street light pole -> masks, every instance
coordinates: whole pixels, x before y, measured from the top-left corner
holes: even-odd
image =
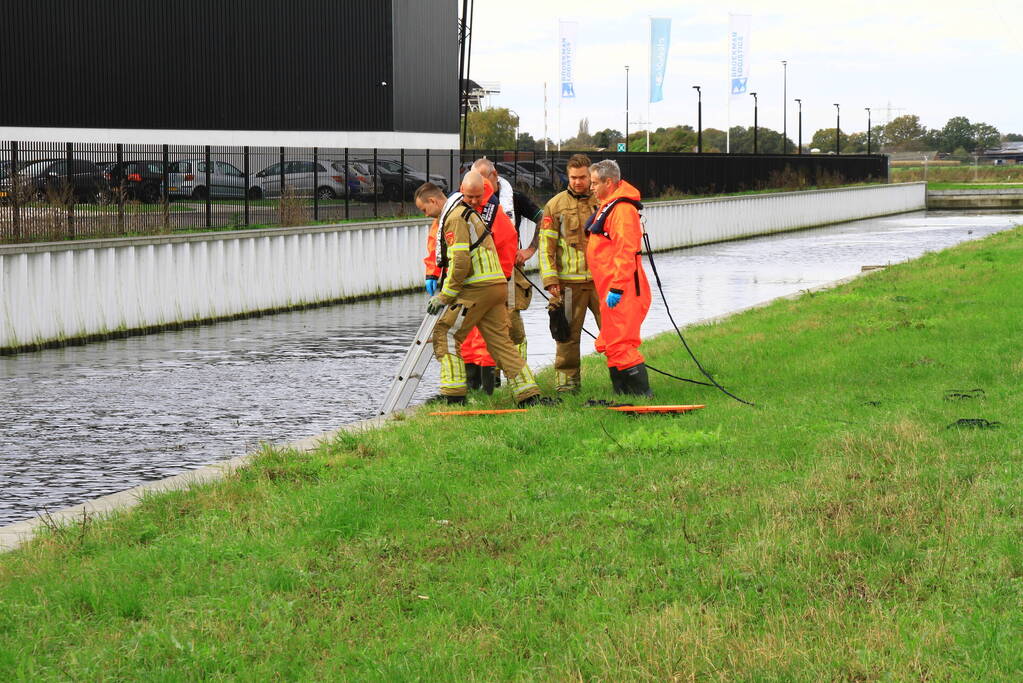
[[[836,151],[835,149],[836,155],[840,155],[840,103],[833,103],[836,108],[836,135],[835,139]]]
[[[867,154],[869,155],[871,152],[871,107],[866,107],[865,109],[868,115],[867,138]]]
[[[788,154],[787,145],[787,60],[782,60],[783,68],[783,154]]]
[[[516,119],[514,138],[513,150],[518,150],[518,142],[520,119],[519,115],[516,111],[509,108],[509,113],[514,115]]]
[[[749,94],[754,98],[754,125],[753,132],[754,130],[753,145],[753,154],[758,154],[758,100],[756,91]]]
[[[629,131],[629,66],[625,64],[626,87],[625,95],[626,93],[625,104],[626,109],[625,134],[625,141],[626,151],[628,151]]]
[[[697,149],[697,153],[702,153],[702,99],[701,86],[695,85],[691,87],[698,92],[698,126]]]
[[[802,100],[798,98],[794,100],[798,105],[799,112],[798,119],[798,148],[797,153],[802,155]]]

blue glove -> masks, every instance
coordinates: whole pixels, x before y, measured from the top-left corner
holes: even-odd
[[[436,294],[438,289],[438,283],[437,279],[433,278],[427,278],[425,281],[425,288],[427,293],[432,296]]]
[[[613,291],[609,291],[606,297],[606,303],[609,308],[615,308],[620,302],[622,297],[621,293]]]

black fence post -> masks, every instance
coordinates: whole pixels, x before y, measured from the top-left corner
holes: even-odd
[[[281,204],[284,200],[285,186],[285,150],[283,146],[279,148],[279,210]]]
[[[451,185],[449,188],[449,192],[453,192],[456,186],[457,186],[454,168],[454,150],[450,148],[449,153],[449,165],[450,181]]]
[[[165,144],[162,147],[162,194],[163,214],[164,230],[170,230],[169,212],[169,146]]]
[[[425,151],[425,174],[427,182],[430,182],[430,151],[428,147]]]
[[[243,172],[245,177],[244,198],[244,223],[247,227],[250,223],[250,211],[249,188],[250,161],[249,154],[249,146],[244,146],[243,151]]]
[[[73,143],[66,143],[66,150],[67,176],[63,179],[64,185],[63,192],[67,201],[66,206],[68,229],[68,237],[73,240],[75,236],[75,223],[74,206],[75,200],[74,187],[72,182],[73,176],[73,168],[74,156]]]
[[[344,209],[345,221],[350,218],[349,165],[349,148],[346,147],[344,151],[344,166],[345,188],[345,202]],[[376,186],[374,182],[374,193]]]
[[[116,160],[119,177],[119,187],[116,189],[119,230],[123,233],[124,229],[124,193],[126,176],[123,155],[123,144],[119,143],[116,146]]]
[[[380,190],[380,177],[378,171],[378,148],[373,148],[373,167],[374,183],[378,190]],[[379,217],[379,192],[374,192],[374,218]]]
[[[313,164],[314,168],[313,172],[314,178],[313,196],[314,210],[314,221],[319,221],[319,175],[318,171],[319,167],[318,156],[318,147],[313,147]]]
[[[21,222],[20,218],[21,198],[22,191],[21,184],[21,176],[19,168],[19,153],[17,141],[11,141],[11,181],[13,237],[17,240],[21,235]]]
[[[400,148],[400,164],[401,168],[399,194],[400,192],[400,215],[404,216],[406,212],[405,201],[405,185],[406,181],[405,164],[405,148]]]
[[[206,189],[205,206],[205,228],[212,228],[212,194],[213,194],[211,177],[212,173],[211,168],[212,164],[211,153],[211,148],[208,144],[204,149],[205,165],[205,185]]]
[[[513,152],[513,176],[512,185],[514,189],[518,184],[518,163],[519,161],[517,145]]]

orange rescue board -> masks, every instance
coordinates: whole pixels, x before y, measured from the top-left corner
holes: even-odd
[[[610,407],[607,409],[620,412],[635,414],[658,414],[685,413],[705,408],[705,405],[651,405],[647,406],[632,406]]]
[[[457,411],[442,411],[429,413],[430,416],[466,416],[489,415],[498,415],[514,413],[526,413],[528,409],[505,409],[501,410],[479,410]]]

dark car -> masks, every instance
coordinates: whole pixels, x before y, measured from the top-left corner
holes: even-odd
[[[414,193],[417,188],[428,180],[447,194],[448,188],[448,183],[445,177],[431,173],[428,179],[426,174],[396,160],[378,159],[376,163],[375,183],[377,191],[382,193],[386,199],[395,201],[412,199]],[[356,161],[372,169],[374,164],[373,159],[360,159]]]
[[[157,203],[161,201],[163,195],[162,188],[164,173],[164,165],[162,160],[137,160],[108,164],[101,169],[105,179],[109,184],[113,191],[122,191],[124,200],[136,200],[145,203]]]
[[[64,199],[66,193],[81,203],[101,203],[109,199],[110,193],[109,186],[96,164],[88,160],[45,159],[28,162],[18,173],[21,185],[37,200]],[[0,199],[7,199],[12,187],[10,178],[4,178],[0,183]]]

